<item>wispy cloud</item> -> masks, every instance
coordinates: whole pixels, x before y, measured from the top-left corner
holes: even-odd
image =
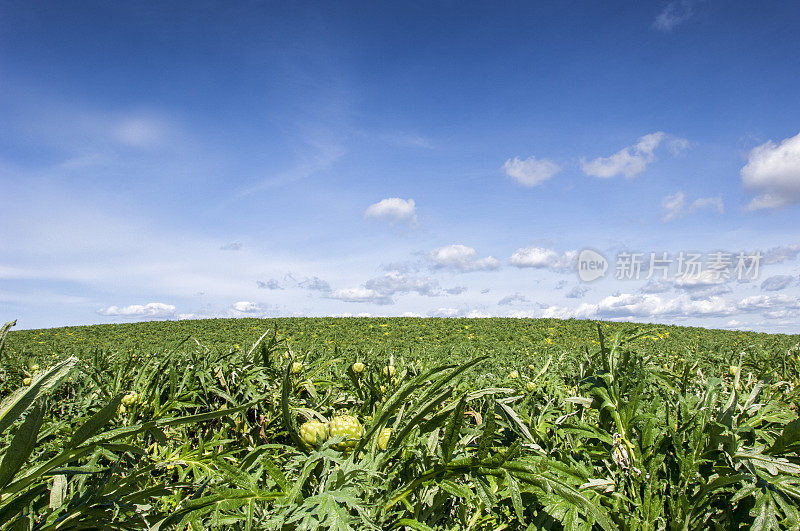
[[[15,97],[14,101],[20,114],[18,119],[7,122],[6,127],[14,131],[20,141],[37,145],[41,148],[55,149],[72,161],[95,162],[106,160],[130,151],[140,156],[147,151],[173,151],[191,142],[189,133],[177,117],[162,109],[154,108],[141,109],[126,107],[120,107],[111,110],[71,98],[50,95],[33,99],[26,97]]]
[[[241,242],[235,241],[237,242],[232,242],[225,244],[221,245],[219,249],[223,251],[238,251],[242,249],[243,245]]]
[[[693,6],[695,2],[691,0],[678,0],[676,1],[670,1],[657,16],[653,23],[655,29],[665,32],[669,32],[690,18],[693,14],[694,10]]]
[[[134,115],[120,120],[113,128],[113,136],[120,142],[130,147],[139,148],[148,148],[156,146],[163,142],[169,132],[169,127],[163,120],[149,116],[136,116]]]
[[[314,136],[306,138],[294,165],[288,169],[282,171],[274,172],[268,169],[260,171],[267,174],[259,178],[255,182],[241,187],[232,194],[231,198],[221,203],[224,207],[234,201],[309,178],[332,167],[348,150],[339,142],[330,138],[328,134],[318,137]]]
[[[285,289],[281,286],[280,282],[274,279],[270,279],[266,281],[256,280],[257,287],[260,289],[277,290],[281,290]]]
[[[715,210],[721,216],[724,212],[724,204],[721,197],[715,197],[699,198],[695,200],[687,207],[685,194],[679,191],[674,194],[665,196],[662,202],[662,216],[661,221],[665,223],[705,209]]]
[[[298,283],[298,286],[304,289],[318,292],[327,293],[331,291],[331,285],[326,281],[315,276],[313,277],[304,279]]]
[[[575,299],[584,297],[586,293],[590,292],[590,288],[582,285],[577,285],[572,288],[564,297],[569,298]]]

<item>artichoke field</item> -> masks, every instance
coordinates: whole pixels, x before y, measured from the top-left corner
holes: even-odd
[[[317,338],[313,326],[328,327],[326,320],[300,321],[299,329],[315,339],[289,338],[272,322],[261,322],[263,333],[207,345],[201,338],[163,333],[172,323],[153,323],[163,334],[161,345],[134,336],[86,345],[42,341],[43,331],[9,332],[10,322],[0,332],[0,530],[47,529],[486,529],[797,529],[800,525],[800,362],[797,336],[743,336],[715,331],[710,343],[695,330],[568,322],[563,325],[582,332],[559,335],[558,322],[520,321],[528,338],[513,340],[512,323],[489,319],[482,323],[435,320],[397,321],[430,341],[399,346],[387,324],[370,344],[358,320],[344,320],[354,339],[348,344],[347,327]],[[432,347],[431,336],[450,337],[458,333],[464,342]],[[504,347],[484,348],[492,336]],[[90,333],[74,328],[69,335]]]

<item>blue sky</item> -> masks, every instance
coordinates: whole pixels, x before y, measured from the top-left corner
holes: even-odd
[[[645,321],[783,332],[795,332],[800,312],[800,101],[799,97],[800,9],[796,4],[681,0],[650,2],[487,3],[483,2],[350,3],[186,2],[0,2],[0,320],[17,319],[21,328],[153,319],[292,315],[551,316]],[[721,275],[706,268],[692,279],[676,269],[680,252],[760,255],[758,275],[737,279],[732,264]],[[608,260],[606,277],[586,283],[577,275],[578,254],[592,248]],[[637,280],[616,278],[620,253],[642,253],[643,273]],[[651,253],[667,253],[674,266],[663,279],[646,279]]]

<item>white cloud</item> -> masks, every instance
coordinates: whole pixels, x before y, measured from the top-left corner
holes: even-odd
[[[386,305],[394,304],[393,296],[397,294],[417,293],[422,296],[434,297],[449,294],[461,294],[467,289],[459,286],[447,289],[442,289],[438,282],[435,278],[409,275],[394,271],[382,276],[370,279],[362,286],[357,288],[341,289],[329,294],[326,298],[352,302],[365,302]]]
[[[168,301],[177,305],[183,313],[198,313],[196,294],[204,291],[203,308],[223,313],[229,311],[231,301],[250,301],[267,264],[272,270],[290,270],[307,274],[320,270],[343,271],[352,266],[352,260],[324,257],[298,258],[290,250],[267,244],[245,246],[232,262],[228,253],[218,251],[221,241],[202,233],[167,229],[151,220],[147,214],[140,217],[120,215],[112,205],[98,209],[104,203],[87,191],[80,192],[87,197],[48,182],[49,191],[45,194],[45,185],[34,181],[26,184],[31,190],[22,190],[22,186],[10,186],[10,192],[2,198],[5,207],[0,209],[0,226],[7,220],[26,219],[25,224],[15,224],[15,234],[3,238],[0,247],[5,258],[0,260],[8,269],[0,267],[0,277],[11,276],[19,280],[30,279],[44,286],[69,286],[97,301],[77,306],[71,311],[90,315],[115,300],[142,303],[141,297],[148,301]],[[324,310],[303,307],[295,293],[274,290],[271,302],[280,306],[276,311],[284,314],[301,309],[307,312],[331,312],[336,310],[330,300]],[[26,303],[31,309],[42,305],[31,295]]]
[[[800,245],[796,245],[781,246],[768,249],[763,253],[762,264],[765,265],[778,264],[787,261],[796,259],[800,251]]]
[[[674,284],[677,288],[685,290],[694,290],[707,288],[725,283],[726,279],[717,271],[709,269],[705,269],[696,274],[687,270],[685,274],[676,276]]]
[[[225,251],[238,251],[242,249],[243,245],[241,242],[235,241],[237,242],[231,242],[223,245],[218,249]]]
[[[160,318],[166,318],[173,317],[176,310],[176,306],[163,303],[152,302],[144,305],[131,305],[122,307],[116,306],[111,306],[99,309],[96,313],[106,316],[119,316],[129,318],[139,318],[143,317]]]
[[[492,314],[491,314],[479,309],[470,309],[465,307],[459,308],[443,307],[427,312],[428,317],[449,318],[483,318],[492,317]]]
[[[725,284],[720,284],[711,286],[697,290],[690,291],[688,292],[689,296],[692,300],[703,300],[727,294],[733,291],[731,287]]]
[[[481,311],[482,310],[473,309],[464,314],[464,317],[469,318],[489,318],[493,317],[492,313]]]
[[[246,301],[237,301],[232,306],[233,311],[240,313],[252,314],[262,312],[263,310],[259,304],[254,302]]]
[[[564,296],[567,298],[572,298],[574,299],[581,298],[591,289],[587,287],[582,285],[577,285]]]
[[[445,288],[444,291],[445,292],[450,295],[459,295],[468,291],[467,287],[463,286],[454,286],[456,287],[449,288]]]
[[[413,199],[387,198],[369,206],[364,213],[365,218],[369,218],[388,221],[393,224],[396,223],[405,223],[414,227],[417,223],[417,216],[415,202]]]
[[[770,141],[751,150],[747,163],[740,171],[743,184],[747,189],[759,194],[748,205],[748,210],[773,209],[790,205],[800,202],[800,134],[783,140],[779,146]]]
[[[315,276],[313,277],[304,279],[304,280],[299,282],[298,286],[304,289],[313,291],[317,291],[326,293],[331,291],[330,283]]]
[[[765,291],[777,291],[782,290],[789,286],[793,282],[794,278],[789,275],[777,275],[766,278],[761,284],[761,289]]]
[[[537,160],[532,156],[527,159],[522,160],[517,157],[508,160],[504,163],[503,168],[506,174],[520,184],[529,187],[534,187],[539,185],[551,178],[561,171],[561,167],[554,162],[546,159]]]
[[[595,309],[597,315],[612,317],[618,317],[637,316],[642,317],[667,313],[672,314],[676,314],[680,312],[680,305],[674,301],[678,299],[664,299],[656,295],[648,294],[630,294],[624,293],[622,294],[607,296],[598,303]]]
[[[575,262],[578,256],[578,251],[569,251],[562,253],[551,249],[539,247],[527,247],[518,249],[512,254],[510,261],[511,265],[520,268],[530,268],[549,269],[555,271],[567,271],[575,268]]]
[[[510,305],[520,303],[525,303],[529,300],[522,294],[517,292],[511,295],[502,298],[497,304],[502,306],[505,305]]]
[[[270,279],[266,281],[257,280],[256,282],[259,289],[278,290],[282,290],[284,289],[276,279]]]
[[[590,318],[613,319],[668,320],[678,318],[718,317],[733,316],[741,312],[748,313],[760,313],[770,319],[781,319],[796,316],[800,306],[800,298],[783,295],[757,295],[748,297],[734,303],[718,296],[712,296],[702,299],[695,299],[685,294],[670,298],[652,294],[635,294],[623,293],[607,296],[595,304],[584,303],[575,308],[556,306],[545,307],[542,312],[542,317],[555,318],[576,318],[585,319]]]
[[[428,313],[429,317],[451,318],[460,316],[461,314],[460,310],[456,308],[439,308]]]
[[[689,0],[682,0],[678,1],[672,1],[668,3],[655,19],[653,26],[658,30],[666,32],[670,31],[691,17],[693,13],[693,2]]]
[[[682,274],[677,273],[671,277],[656,276],[650,279],[645,285],[640,288],[639,292],[645,294],[655,294],[666,293],[674,288],[688,294],[692,300],[699,300],[730,293],[732,289],[726,284],[733,279],[724,277],[721,271],[706,269],[696,272],[688,270]]]
[[[384,271],[393,272],[400,272],[404,273],[417,272],[424,268],[424,262],[421,260],[417,260],[413,261],[400,261],[389,263],[385,263],[381,264],[380,269]]]
[[[682,274],[675,274],[672,278],[656,277],[651,279],[638,291],[645,294],[655,294],[668,292],[674,288],[684,292],[693,300],[703,300],[733,292],[731,288],[727,285],[731,278],[725,278],[722,272],[711,269],[704,269],[698,273],[688,270]]]
[[[663,131],[642,136],[635,145],[626,147],[609,157],[602,157],[589,161],[581,159],[582,170],[588,175],[600,178],[609,178],[621,175],[629,179],[634,178],[642,174],[648,165],[655,160],[655,151],[664,139],[669,137]],[[689,142],[684,139],[673,138],[669,146],[670,150],[674,153],[687,147]]]
[[[673,298],[665,298],[652,294],[621,294],[606,297],[599,302],[596,308],[597,315],[601,317],[639,317],[662,316],[712,316],[729,315],[735,310],[728,302],[719,297],[702,300],[693,300],[685,295]]]
[[[428,254],[428,258],[436,268],[446,268],[465,272],[470,271],[483,271],[494,270],[499,267],[499,260],[491,256],[478,259],[476,249],[459,244],[455,244],[435,249]]]
[[[573,318],[584,319],[593,317],[594,313],[589,309],[583,305],[576,309],[553,305],[544,308],[541,313],[541,318],[568,319]],[[528,317],[538,317],[532,312],[519,312],[510,316],[519,318]]]
[[[663,320],[669,318],[692,317],[714,317],[730,315],[736,311],[735,306],[720,297],[715,297],[704,300],[693,300],[686,295],[670,298],[666,298],[653,294],[633,294],[623,293],[607,296],[595,304],[585,303],[575,308],[569,308],[558,306],[550,306],[543,309],[542,317],[551,318],[571,318],[588,319],[592,318],[611,319],[650,319]]]
[[[440,286],[438,281],[430,277],[419,277],[405,274],[398,272],[391,272],[383,276],[371,279],[366,282],[364,287],[384,295],[393,295],[397,293],[404,293],[415,292],[420,295],[429,296],[440,296],[446,292]]]
[[[664,293],[671,290],[673,286],[673,282],[672,279],[660,278],[652,278],[639,290],[643,293],[648,293],[652,294],[659,293]]]
[[[389,295],[382,294],[374,290],[362,287],[350,288],[337,290],[326,296],[329,298],[346,302],[365,303],[372,303],[380,305],[387,305],[395,303]]]
[[[789,317],[796,318],[800,309],[800,300],[796,297],[780,294],[774,295],[756,295],[744,298],[737,305],[740,310],[748,312],[759,312],[766,317],[770,319],[780,319]]]

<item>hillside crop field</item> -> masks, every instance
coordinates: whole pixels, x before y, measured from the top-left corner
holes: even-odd
[[[800,336],[573,320],[523,319],[287,318],[157,322],[14,331],[7,325],[0,336],[0,529],[410,529],[414,530],[497,529],[797,529],[800,524]]]

